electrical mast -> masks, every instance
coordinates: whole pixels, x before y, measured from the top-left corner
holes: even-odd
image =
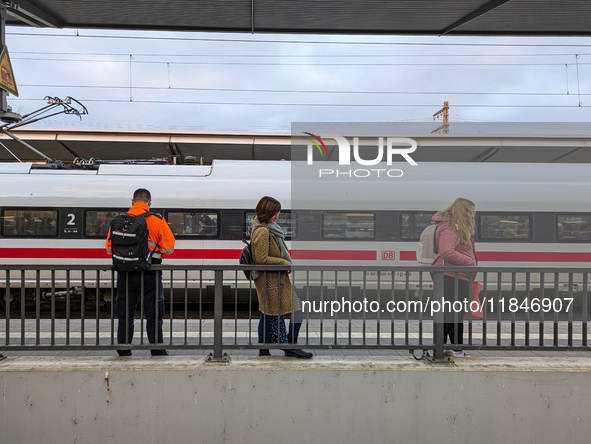
[[[435,130],[430,133],[436,133],[440,134],[442,129],[444,135],[449,133],[449,105],[448,101],[444,101],[443,108],[433,115],[433,121],[439,120],[440,118],[444,119],[442,125]]]

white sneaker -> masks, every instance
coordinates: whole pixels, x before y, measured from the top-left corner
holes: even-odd
[[[453,352],[453,357],[465,357],[465,355],[464,351],[453,351],[452,354]]]

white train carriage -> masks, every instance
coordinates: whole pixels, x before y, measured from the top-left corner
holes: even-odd
[[[341,184],[315,177],[291,179],[292,165],[287,161],[216,161],[210,166],[186,165],[101,165],[94,169],[54,169],[32,164],[0,164],[2,187],[0,194],[0,262],[4,264],[110,264],[104,245],[108,224],[117,213],[128,209],[134,189],[145,187],[152,192],[153,210],[164,215],[177,239],[174,254],[164,257],[167,264],[236,264],[243,245],[242,238],[248,238],[255,205],[263,195],[271,195],[282,202],[283,207],[279,223],[284,227],[296,263],[325,265],[416,266],[415,249],[421,232],[436,211],[447,206],[457,197],[464,197],[476,202],[477,250],[480,265],[499,266],[587,266],[591,261],[591,218],[587,164],[420,163],[417,167],[405,167],[403,177],[349,179],[347,196],[340,199],[326,199],[328,191],[337,192]],[[397,290],[404,288],[407,276],[384,273],[380,278],[381,285],[394,285]],[[318,285],[319,275],[300,276],[295,286]],[[191,286],[212,285],[211,275],[193,276]],[[378,277],[370,272],[350,284],[359,288],[363,280],[376,283]],[[66,275],[57,273],[54,283],[57,290],[66,289]],[[12,272],[10,289],[17,289],[22,285],[20,272]],[[26,273],[24,284],[32,289],[36,286],[34,273]],[[81,286],[80,273],[71,271],[70,286]],[[101,276],[100,287],[110,288],[110,272]],[[52,287],[50,275],[42,274],[42,288]],[[511,275],[503,275],[503,287],[511,287]],[[86,276],[85,287],[96,286],[94,277]],[[418,288],[418,273],[409,277],[413,287]],[[525,288],[524,276],[518,276],[518,291]],[[539,276],[532,276],[532,288],[538,285]],[[184,276],[179,275],[178,287],[184,286]],[[568,276],[561,276],[561,285],[568,283]],[[164,284],[169,287],[171,280],[164,275]],[[5,276],[0,276],[0,285],[6,286]],[[292,193],[298,207],[292,209]],[[240,281],[240,287],[249,287],[248,282]],[[430,280],[425,276],[425,288],[429,288]],[[490,281],[489,288],[495,290],[495,282]]]

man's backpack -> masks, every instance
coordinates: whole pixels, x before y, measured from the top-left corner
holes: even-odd
[[[441,224],[431,224],[425,228],[421,234],[419,242],[417,246],[416,257],[419,264],[428,265],[432,265],[436,261],[439,256],[436,243],[436,233],[437,227]]]
[[[256,263],[253,256],[252,251],[252,240],[249,244],[244,238],[243,241],[246,245],[243,249],[240,255],[239,260],[240,265],[255,265]],[[252,274],[254,270],[243,270],[245,275],[248,280],[251,280],[255,278]],[[256,229],[261,228],[258,226],[252,230],[251,235],[251,240],[253,234]],[[270,244],[270,236],[269,238],[269,246]]]
[[[140,215],[134,216],[127,213],[121,213],[112,220],[110,227],[110,233],[112,257],[113,260],[112,269],[118,272],[143,271],[148,270],[151,265],[153,252],[150,251],[148,244],[148,231],[145,217],[152,215],[162,218],[158,213],[146,212]]]

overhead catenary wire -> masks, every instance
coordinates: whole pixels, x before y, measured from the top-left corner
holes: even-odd
[[[575,57],[576,64],[577,80],[577,85],[579,102],[579,106],[583,105],[580,99],[581,94],[580,93],[579,71],[579,65],[578,61],[580,57],[579,54],[576,54]]]
[[[343,67],[342,72],[348,75],[349,71],[346,67],[368,67],[372,69],[371,73],[378,72],[390,72],[389,67],[413,67],[437,68],[443,66],[475,67],[482,66],[489,71],[488,67],[498,67],[498,71],[493,69],[494,75],[511,72],[522,73],[533,73],[536,66],[543,69],[536,69],[537,73],[545,72],[559,75],[563,73],[552,68],[558,66],[562,67],[576,53],[583,55],[589,55],[584,48],[591,48],[591,45],[569,44],[567,39],[558,42],[566,44],[549,44],[509,43],[465,43],[397,42],[386,41],[381,37],[382,41],[376,42],[370,41],[373,37],[368,37],[356,42],[346,41],[333,42],[329,41],[319,41],[325,37],[310,40],[302,39],[284,40],[280,37],[271,38],[258,36],[256,40],[248,36],[235,39],[221,38],[213,38],[190,35],[186,39],[182,34],[178,37],[168,35],[161,37],[119,35],[103,36],[90,36],[81,35],[77,37],[72,35],[67,37],[76,38],[96,37],[104,39],[119,38],[144,41],[157,48],[157,40],[170,41],[191,41],[212,42],[211,47],[205,44],[197,46],[199,54],[181,54],[189,46],[175,45],[177,49],[176,53],[154,54],[133,54],[133,73],[131,60],[111,60],[115,58],[130,57],[131,47],[129,53],[112,54],[88,51],[89,52],[58,52],[61,48],[71,45],[55,45],[51,48],[58,51],[50,53],[40,53],[35,51],[11,52],[12,59],[21,60],[21,65],[32,71],[36,70],[38,65],[34,63],[26,64],[26,60],[38,60],[42,62],[50,62],[46,66],[52,66],[52,61],[65,64],[63,69],[70,70],[70,62],[102,64],[95,69],[102,71],[116,72],[118,76],[101,77],[104,82],[126,84],[125,72],[119,79],[119,65],[108,66],[109,63],[130,63],[129,70],[129,100],[121,101],[119,96],[126,93],[119,94],[115,92],[122,88],[117,85],[52,85],[18,84],[22,87],[29,88],[25,101],[42,91],[30,89],[43,87],[56,88],[83,88],[88,89],[87,97],[95,95],[96,99],[87,99],[87,101],[97,103],[123,103],[135,100],[133,93],[138,97],[142,96],[149,100],[138,100],[138,103],[172,105],[182,105],[221,106],[235,106],[287,107],[292,106],[300,108],[305,107],[363,107],[379,107],[381,114],[383,109],[399,107],[436,107],[440,105],[402,104],[391,104],[386,102],[391,101],[395,102],[394,97],[409,97],[416,96],[416,102],[420,102],[422,97],[427,95],[440,96],[444,94],[455,95],[459,98],[466,98],[465,102],[477,102],[477,99],[468,99],[485,96],[499,97],[507,97],[506,104],[474,105],[467,103],[461,105],[453,104],[457,108],[534,108],[544,109],[553,108],[572,108],[577,105],[563,105],[569,100],[551,99],[551,97],[566,96],[561,88],[562,92],[531,91],[531,89],[546,89],[542,86],[536,87],[534,82],[525,83],[521,86],[516,84],[516,88],[530,89],[530,91],[507,91],[491,92],[471,91],[461,92],[429,91],[405,91],[405,83],[395,83],[401,91],[363,91],[364,87],[372,85],[372,83],[359,84],[355,90],[350,91],[344,90],[332,91],[328,89],[313,90],[309,88],[305,90],[289,89],[289,86],[300,86],[296,83],[288,86],[284,89],[280,87],[275,89],[224,88],[190,87],[191,83],[202,87],[203,85],[238,86],[243,85],[248,87],[257,85],[254,83],[237,82],[230,84],[216,80],[216,82],[197,82],[195,77],[183,82],[183,73],[188,72],[216,72],[213,68],[204,68],[200,71],[196,68],[182,70],[181,65],[209,66],[224,65],[246,66],[245,73],[260,72],[249,66],[275,67],[267,71],[271,73],[279,72],[280,67],[284,66],[288,68],[299,67],[317,67],[327,66],[324,71],[334,67]],[[317,49],[328,50],[332,54],[292,54],[295,52],[301,52],[300,48],[292,46],[297,43],[308,44],[320,43],[320,46],[312,46],[311,52]],[[469,52],[498,52],[494,54],[459,54],[455,55],[439,53],[435,54],[417,54],[423,52],[445,51],[444,46],[450,47],[449,52],[453,52],[452,47],[462,48],[454,52],[459,52],[465,50]],[[281,51],[281,45],[270,47],[260,43],[291,44],[282,48],[291,54],[247,54],[253,52],[260,52],[268,49],[276,53]],[[148,71],[148,66],[153,66],[151,77],[142,83],[149,83],[143,87],[135,85],[148,77],[142,73],[140,78],[140,70]],[[220,42],[231,44],[237,42],[252,43],[252,46],[221,46]],[[300,98],[287,95],[282,99],[272,95],[264,96],[268,94],[306,94]],[[368,54],[368,52],[383,52],[399,52],[408,51],[414,54]],[[382,103],[375,104],[370,103],[377,94],[386,95],[383,100],[374,99]],[[586,68],[582,65],[590,65],[587,63],[581,63],[581,79],[585,80]],[[234,50],[242,54],[220,54],[218,49],[224,49],[228,52]],[[366,102],[349,104],[333,103],[339,101],[341,94],[346,102]],[[364,54],[336,54],[341,51],[346,52],[364,51]],[[323,88],[322,83],[314,82],[308,82],[309,86]],[[528,49],[535,52],[542,52],[546,50],[547,54],[524,54]],[[420,56],[425,58],[417,63],[404,63],[415,61],[411,58]],[[481,83],[479,85],[495,89],[495,84]],[[216,92],[220,95],[196,94],[198,92]],[[45,38],[33,31],[29,35],[37,38]],[[560,81],[546,84],[552,89],[556,82],[560,88]],[[158,93],[164,89],[171,90],[170,94]],[[206,54],[210,49],[214,50],[215,44],[216,54]],[[98,43],[111,45],[115,42],[103,41]],[[182,97],[178,93],[195,91]],[[361,100],[359,95],[368,95],[367,100]],[[510,97],[523,97],[523,100],[511,100]],[[310,101],[315,103],[286,103],[295,101],[302,102]],[[128,43],[122,41],[119,48],[126,51],[122,45]],[[328,88],[338,85],[338,83],[327,84]],[[314,72],[319,73],[323,72],[321,68],[317,68]],[[288,112],[284,109],[273,108],[280,112]],[[106,46],[107,51],[118,46]],[[507,54],[515,50],[522,54]],[[260,86],[276,86],[271,83],[267,83]],[[444,63],[434,63],[438,61],[443,61],[442,56],[446,58]],[[586,94],[581,94],[579,98],[579,103]],[[554,105],[540,105],[540,103],[553,103]],[[81,65],[80,69],[86,69],[87,65]],[[384,85],[383,89],[388,89],[391,85]],[[185,101],[171,100],[177,97]],[[342,45],[331,47],[324,44]],[[145,68],[137,65],[146,63]],[[567,95],[569,92],[567,74]],[[166,72],[161,66],[166,64]],[[31,39],[18,39],[27,42]],[[81,45],[82,41],[72,45]],[[164,88],[167,76],[169,80]],[[539,100],[527,100],[532,97]],[[488,103],[493,100],[481,100]],[[182,82],[189,85],[182,87]],[[580,62],[586,61],[582,56]],[[250,96],[239,95],[250,93]],[[310,49],[301,48],[306,52]],[[149,84],[160,85],[151,87]],[[367,45],[382,45],[373,47]],[[135,78],[132,83],[132,73]],[[449,59],[457,56],[456,60]],[[48,44],[54,40],[47,40]],[[474,58],[468,60],[466,56]],[[463,89],[464,85],[457,85]],[[155,91],[151,95],[148,91]],[[541,99],[548,96],[548,100]],[[525,105],[518,105],[519,101]],[[109,100],[108,96],[115,97]],[[496,61],[500,63],[487,63]],[[326,97],[319,96],[324,93]],[[524,47],[520,52],[519,47]],[[109,89],[114,92],[109,94]],[[140,91],[146,91],[145,95]],[[226,103],[223,99],[229,99]],[[115,104],[112,108],[118,108]],[[583,81],[583,92],[585,86]],[[53,34],[43,33],[53,36]],[[222,67],[217,72],[221,72]],[[414,101],[409,98],[409,102]],[[55,35],[60,37],[64,35]]]
[[[225,102],[193,101],[180,101],[150,100],[134,99],[132,103],[170,104],[175,105],[209,105],[222,106],[226,105],[239,106],[293,106],[316,107],[426,107],[430,108],[440,106],[437,104],[347,104],[337,103],[333,104],[319,103],[276,103],[254,102]],[[455,104],[454,107],[473,108],[572,108],[572,105],[528,105],[504,104],[500,105],[488,104]],[[130,103],[130,100],[116,99],[94,99],[82,98],[81,102],[121,103]],[[30,98],[24,99],[19,98],[14,101],[37,101],[42,99],[34,99]],[[581,108],[591,107],[591,105],[587,106],[580,105]]]
[[[542,53],[528,54],[524,53],[514,54],[507,53],[503,54],[443,54],[439,53],[435,54],[229,54],[185,53],[181,54],[167,53],[135,53],[134,57],[205,57],[222,58],[226,57],[247,58],[377,58],[420,57],[426,56],[433,57],[526,57],[556,57],[560,56],[567,57],[572,57],[574,53]],[[129,53],[99,53],[77,52],[52,52],[30,51],[14,51],[10,54],[66,55],[91,56],[121,56],[127,57]],[[591,55],[591,53],[578,53],[582,56]]]
[[[174,87],[170,86],[170,76],[169,79],[169,87],[149,86],[132,86],[137,90],[167,90],[213,92],[236,92],[259,93],[284,93],[307,94],[361,94],[368,95],[375,94],[382,95],[386,94],[399,95],[496,95],[519,96],[565,96],[564,92],[488,92],[464,92],[442,91],[359,91],[303,90],[267,89],[216,88],[186,87]],[[21,84],[20,87],[25,88],[60,88],[107,89],[129,89],[129,86],[96,85],[37,84]],[[581,96],[591,95],[582,93]]]
[[[488,120],[478,119],[461,119],[464,123],[478,123],[484,126],[498,127],[499,125],[510,128],[539,128],[540,123],[543,123],[545,128],[549,128],[564,129],[565,122],[532,122],[522,121],[517,122],[513,121]],[[111,128],[112,123],[90,122],[77,122],[50,120],[45,123],[70,125],[75,126],[86,126],[86,124],[95,127]],[[397,119],[389,120],[385,123],[433,123],[432,118],[419,118]],[[114,126],[124,128],[133,128],[137,126],[143,128],[163,129],[158,125],[150,125],[144,124],[138,125],[132,124],[118,123]],[[189,128],[210,128],[209,125],[205,126],[199,125],[185,125],[181,126],[169,125],[168,129],[177,128],[183,130]],[[569,124],[569,127],[578,127],[585,129],[589,129],[589,123],[585,122],[575,122]],[[258,125],[243,125],[252,128],[277,128],[280,126]],[[357,125],[361,125],[376,124],[376,122],[356,122]],[[345,122],[341,124],[350,127],[356,123]],[[215,127],[223,127],[233,128],[233,126],[218,125]],[[291,128],[291,124],[282,126],[282,127]],[[334,126],[338,122],[330,122]],[[383,126],[384,122],[377,122],[379,124]]]
[[[455,63],[451,62],[411,63],[369,63],[365,62],[361,63],[346,62],[330,63],[297,63],[275,62],[231,62],[209,61],[195,62],[173,61],[156,61],[134,60],[138,64],[160,64],[164,65],[168,63],[172,65],[223,65],[246,66],[331,66],[434,66],[562,66],[565,64],[560,62],[546,63],[482,63],[478,62],[472,63]],[[50,58],[18,57],[12,57],[11,60],[24,60],[45,62],[50,61],[69,62],[116,63],[129,63],[129,60],[111,60],[89,59],[72,59]],[[578,65],[590,65],[591,62],[585,62]]]
[[[130,102],[134,100],[133,96],[132,77],[132,67],[133,55],[130,54],[129,57],[129,100]]]

